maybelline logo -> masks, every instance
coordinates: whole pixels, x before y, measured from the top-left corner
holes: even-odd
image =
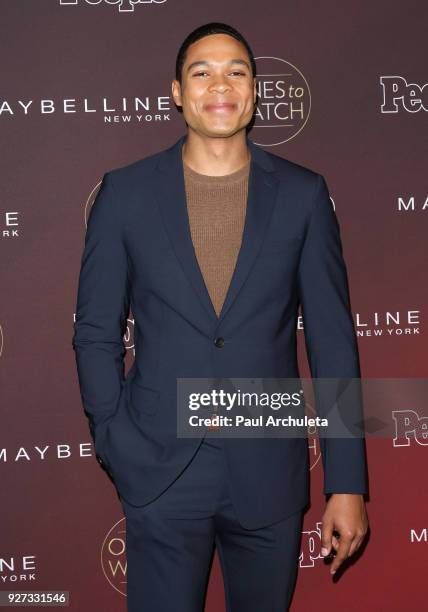
[[[0,462],[4,463],[11,462],[29,462],[33,460],[37,460],[46,461],[46,459],[52,459],[65,460],[77,456],[83,458],[94,456],[92,442],[86,443],[78,443],[74,449],[70,444],[61,444],[41,446],[21,447],[9,451],[5,448],[0,448]]]
[[[60,112],[66,115],[74,115],[78,113],[91,114],[104,114],[104,123],[125,123],[136,122],[141,123],[162,122],[171,120],[169,113],[170,109],[170,96],[158,96],[153,99],[148,96],[145,97],[119,98],[115,100],[104,98],[90,100],[86,98],[80,99],[72,98],[62,99],[18,100],[14,101],[6,100],[0,100],[0,117],[11,117],[17,115],[31,116],[37,114],[50,116]]]
[[[166,0],[59,0],[60,5],[65,6],[70,6],[85,5],[98,6],[104,4],[111,5],[115,5],[118,9],[119,12],[124,13],[134,12],[135,6],[145,4],[161,4],[166,2]]]
[[[36,559],[35,555],[27,555],[20,557],[13,556],[7,557],[0,557],[0,581],[2,584],[7,583],[28,582],[32,582],[36,580]]]
[[[415,113],[423,110],[428,112],[428,83],[421,85],[414,83],[407,83],[406,79],[400,76],[380,76],[380,82],[383,94],[383,99],[381,109],[381,113],[397,113],[400,111],[405,111],[411,113]]]
[[[416,199],[414,195],[406,198],[399,196],[397,199],[397,210],[400,212],[406,212],[410,211],[412,212],[421,210],[422,211],[428,211],[428,196],[423,201],[417,201],[417,197]]]
[[[357,336],[368,337],[394,336],[413,335],[419,335],[421,332],[420,310],[409,310],[405,311],[396,311],[374,312],[370,314],[365,314],[357,313],[354,315],[355,323],[355,328]],[[298,330],[304,330],[304,320],[302,315],[299,315],[297,325]]]
[[[375,312],[370,315],[364,315],[356,312],[355,321],[356,332],[358,336],[370,337],[376,337],[386,335],[392,336],[413,335],[419,335],[421,331],[420,328],[421,323],[419,310],[409,310],[405,311],[395,311]]]
[[[418,444],[422,446],[428,446],[428,417],[419,415],[415,410],[409,409],[403,410],[393,411],[392,416],[395,426],[395,435],[393,439],[393,447],[408,447],[412,444]]]
[[[415,529],[411,529],[410,532],[410,542],[413,543],[418,543],[422,542],[427,543],[428,541],[428,529],[426,528],[422,528],[418,534]]]
[[[3,226],[1,230],[1,237],[5,239],[8,238],[15,238],[19,237],[19,220],[18,215],[20,214],[16,211],[9,211],[4,213],[3,221]]]

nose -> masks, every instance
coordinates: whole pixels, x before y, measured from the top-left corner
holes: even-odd
[[[213,80],[210,85],[210,90],[215,92],[224,93],[224,92],[229,90],[230,89],[230,85],[223,75],[217,75]]]

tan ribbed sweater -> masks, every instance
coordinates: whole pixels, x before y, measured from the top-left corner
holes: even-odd
[[[234,271],[242,239],[246,210],[250,162],[234,173],[222,176],[213,176],[197,173],[186,164],[183,159],[183,165],[187,206],[191,235],[196,256],[202,275],[216,313],[219,315]]]

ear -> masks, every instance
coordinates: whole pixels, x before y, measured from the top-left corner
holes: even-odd
[[[174,101],[177,106],[182,106],[181,93],[181,88],[180,84],[178,80],[174,79],[171,84],[172,96]]]

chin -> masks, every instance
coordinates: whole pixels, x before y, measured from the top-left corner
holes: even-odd
[[[227,126],[224,127],[213,127],[207,128],[206,132],[208,136],[215,137],[226,137],[234,135],[238,130],[239,132],[239,127],[234,126],[234,127]]]

